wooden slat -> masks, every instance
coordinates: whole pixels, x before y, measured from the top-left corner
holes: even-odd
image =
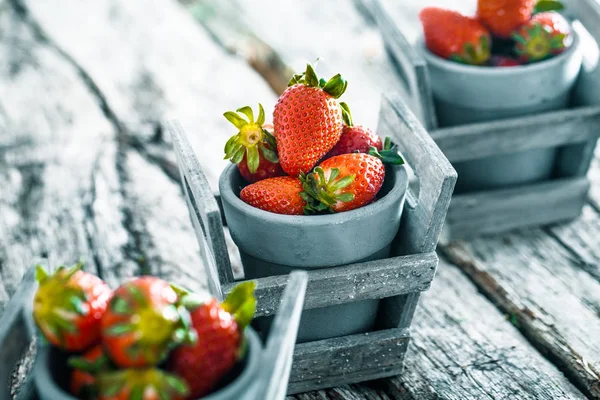
[[[197,238],[204,256],[204,263],[207,268],[209,285],[212,289],[212,293],[222,299],[222,295],[220,287],[221,283],[230,283],[234,280],[225,238],[220,208],[214,196],[200,164],[189,142],[188,137],[178,121],[173,121],[168,126],[168,130],[171,134],[180,172],[180,178],[187,200],[192,203],[188,205],[194,225]],[[202,248],[205,241],[208,249]]]
[[[37,285],[35,278],[35,269],[31,268],[23,275],[23,280],[19,287],[12,297],[5,311],[0,318],[0,397],[4,399],[11,399],[11,378],[13,370],[20,359],[24,355],[30,344],[34,340],[31,323],[31,320],[26,317],[25,313],[31,312],[31,306]],[[20,389],[22,392],[30,391],[31,381],[27,378]]]
[[[367,299],[378,299],[418,291],[423,291],[428,289],[435,273],[437,262],[437,257],[434,252],[420,255],[397,257],[385,260],[379,260],[339,267],[313,270],[309,272],[309,278],[304,309],[309,309],[335,305]],[[287,276],[272,276],[257,280],[258,284],[256,294],[258,302],[257,315],[262,316],[271,315],[276,311],[288,280]],[[235,284],[227,284],[223,289],[226,294],[232,290]]]
[[[586,177],[581,178],[563,179],[515,188],[490,191],[472,194],[456,195],[452,198],[447,220],[449,233],[452,238],[471,237],[483,234],[502,232],[521,227],[535,225],[542,225],[552,222],[571,219],[577,217],[586,201],[586,195],[589,188],[589,183]]]
[[[600,337],[600,283],[580,267],[580,260],[558,242],[540,229],[532,229],[506,236],[475,239],[468,242],[457,242],[444,248],[444,253],[468,275],[482,292],[496,303],[511,319],[528,339],[562,369],[584,393],[594,398],[600,398],[600,341],[591,339]]]
[[[487,398],[500,398],[529,400],[578,399],[586,398],[564,376],[554,365],[546,359],[508,322],[510,318],[497,310],[477,289],[459,269],[442,259],[437,275],[430,290],[422,295],[411,332],[411,341],[401,376],[382,382],[383,388],[390,398],[406,400],[414,399],[425,400],[443,399],[456,400],[475,400]]]
[[[456,162],[476,159],[499,154],[512,153],[515,149],[524,150],[552,147],[595,139],[600,135],[600,107],[589,107],[558,111],[537,115],[493,122],[463,125],[456,127],[440,129],[431,132],[432,137],[451,162]]]
[[[308,279],[307,273],[303,271],[293,271],[290,275],[272,326],[270,329],[261,366],[260,379],[262,384],[255,395],[257,399],[268,399],[279,400],[284,398],[287,391],[287,387],[292,364],[292,359],[305,296]]]
[[[405,330],[397,329],[380,331],[296,345],[288,392],[293,394],[315,388],[335,386],[355,381],[358,377],[361,380],[370,380],[393,375],[400,373],[402,366],[401,362],[404,357],[408,343],[408,335]]]
[[[412,167],[419,181],[419,193],[410,192],[407,197],[407,205],[398,236],[398,243],[400,254],[410,254],[433,251],[436,247],[457,178],[456,172],[399,95],[394,92],[383,96],[378,133],[382,137],[389,136],[398,146],[408,164]]]

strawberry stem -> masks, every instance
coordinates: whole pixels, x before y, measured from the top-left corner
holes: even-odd
[[[339,177],[340,172],[338,168],[332,168],[329,173],[329,178],[325,177],[325,173],[321,167],[316,167],[313,173],[306,174],[301,174],[300,177],[303,187],[303,191],[300,195],[307,203],[303,210],[306,215],[317,214],[327,211],[331,213],[335,212],[334,206],[339,202],[348,202],[354,200],[354,194],[350,193],[341,193],[341,191],[350,185],[355,179],[355,175],[351,175]]]
[[[392,143],[390,138],[386,137],[384,141],[384,145],[382,150],[378,151],[375,147],[371,146],[366,154],[379,158],[384,164],[399,165],[405,164],[402,157],[399,153],[396,145]]]

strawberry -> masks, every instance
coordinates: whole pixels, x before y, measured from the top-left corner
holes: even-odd
[[[280,162],[283,169],[289,176],[297,176],[302,172],[307,174],[314,166],[338,141],[342,133],[343,125],[343,112],[337,100],[346,90],[347,83],[338,73],[328,81],[318,79],[312,66],[308,64],[306,70],[303,74],[296,75],[290,80],[289,86],[280,96],[274,110],[274,126],[276,134]]]
[[[140,369],[126,369],[98,374],[98,384],[100,395],[98,400],[162,400],[166,399],[171,400],[184,400],[189,392],[186,383],[180,378],[156,368],[144,368]]]
[[[490,61],[490,65],[494,67],[510,67],[522,65],[519,61],[511,57],[495,55],[491,57]]]
[[[49,275],[41,266],[37,266],[36,279],[39,283],[39,287],[35,295],[33,309],[33,316],[37,326],[49,343],[64,350],[74,352],[82,351],[98,343],[101,337],[101,319],[105,312],[112,293],[111,289],[99,278],[82,270],[83,264],[79,263],[70,268],[60,266],[53,275]]]
[[[186,381],[190,391],[189,399],[199,398],[209,393],[234,366],[243,355],[244,348],[243,341],[243,332],[245,328],[252,320],[256,306],[256,300],[254,296],[255,283],[249,281],[237,285],[221,305],[214,298],[192,294],[184,297],[184,302],[191,311],[192,326],[197,331],[198,341],[193,345],[185,345],[178,348],[173,351],[167,363],[167,369],[181,377]]]
[[[278,214],[297,215],[302,215],[307,202],[301,197],[302,185],[299,178],[286,176],[284,177],[277,177],[263,180],[245,187],[240,193],[240,198],[248,204],[260,209]]]
[[[340,104],[345,112],[344,113],[344,124],[342,134],[336,145],[326,154],[325,159],[330,158],[337,155],[358,152],[363,153],[367,153],[370,147],[374,147],[378,150],[382,150],[382,142],[380,137],[373,133],[371,129],[359,125],[354,127],[350,112],[346,103],[341,102]]]
[[[385,168],[383,162],[373,155],[360,153],[351,153],[337,156],[327,159],[318,166],[313,173],[301,177],[304,190],[313,201],[308,204],[307,209],[316,212],[327,210],[331,212],[340,212],[352,210],[368,204],[373,200],[381,188],[385,177]]]
[[[518,29],[513,35],[514,40],[516,41],[515,50],[521,61],[525,63],[539,61],[561,53],[566,50],[570,43],[570,27],[568,22],[563,16],[556,12],[551,11],[537,14],[532,17],[532,19]]]
[[[232,163],[237,164],[241,175],[249,182],[253,182],[272,177],[284,175],[277,154],[277,146],[275,138],[267,128],[270,125],[265,125],[265,114],[262,106],[259,102],[259,115],[255,122],[253,112],[251,108],[247,106],[239,109],[235,112],[229,111],[224,114],[225,118],[237,127],[240,131],[228,140],[225,146],[225,159],[230,159]],[[244,115],[248,120],[244,119]]]
[[[478,0],[477,9],[477,16],[481,22],[489,28],[493,34],[501,38],[510,38],[512,33],[531,18],[535,6],[536,0]]]
[[[483,65],[489,60],[491,49],[491,36],[488,30],[477,20],[454,11],[433,7],[427,7],[420,12],[419,16],[423,26],[426,45],[431,52],[443,58],[466,64]]]
[[[169,352],[175,345],[194,341],[194,332],[188,329],[189,314],[183,307],[178,304],[179,297],[173,287],[166,282],[158,278],[150,276],[144,276],[133,279],[119,287],[114,293],[106,312],[102,319],[102,326],[103,344],[111,360],[119,366],[124,368],[153,366],[165,359]]]
[[[69,364],[73,369],[70,384],[70,390],[73,395],[80,399],[89,400],[96,400],[98,397],[98,389],[96,375],[102,371],[106,371],[110,369],[110,362],[104,351],[103,347],[99,344],[88,351],[81,357],[70,357]]]

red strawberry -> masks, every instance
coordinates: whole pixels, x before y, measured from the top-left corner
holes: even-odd
[[[491,36],[488,30],[477,20],[454,11],[433,7],[427,7],[422,10],[419,16],[422,23],[427,47],[431,52],[443,58],[466,64],[483,65],[489,60],[491,48]]]
[[[491,57],[490,61],[490,65],[496,67],[509,67],[518,66],[522,65],[519,61],[511,57],[495,55]]]
[[[374,147],[378,150],[382,150],[383,145],[380,137],[373,133],[371,129],[359,125],[355,127],[352,123],[349,112],[344,114],[347,118],[339,141],[327,154],[324,158],[330,158],[337,155],[353,153],[355,152],[366,153],[369,151],[370,147]],[[343,107],[347,107],[345,103],[341,103]]]
[[[385,168],[383,162],[378,158],[369,154],[357,153],[336,156],[326,160],[315,168],[315,172],[302,177],[304,190],[315,201],[307,207],[317,212],[327,210],[334,212],[342,212],[358,208],[368,204],[373,200],[381,188],[385,177]]]
[[[198,340],[196,344],[191,346],[182,346],[173,351],[167,364],[167,369],[181,377],[186,381],[190,391],[189,398],[194,399],[199,398],[209,393],[234,366],[242,355],[243,330],[252,320],[256,306],[256,300],[253,295],[256,283],[248,281],[237,285],[221,305],[214,299],[207,296],[190,295],[183,300],[191,310],[192,325],[198,334]]]
[[[477,16],[481,22],[487,26],[495,36],[502,38],[510,38],[513,31],[525,23],[530,19],[533,12],[536,0],[478,0],[477,9]]]
[[[124,368],[153,366],[164,360],[173,346],[184,342],[193,341],[193,332],[188,330],[189,314],[184,308],[178,305],[178,295],[168,283],[158,278],[150,276],[137,277],[117,288],[102,321],[103,344],[111,360],[119,366]]]
[[[36,276],[39,286],[34,299],[33,316],[36,324],[46,339],[53,345],[67,351],[75,352],[84,350],[98,343],[101,337],[101,321],[112,293],[111,289],[99,278],[91,274],[81,271],[83,264],[79,263],[69,269],[61,265],[53,275],[48,275],[41,266],[37,266]]]
[[[157,368],[146,368],[142,369],[126,369],[105,373],[98,374],[99,389],[100,395],[98,400],[162,400],[166,399],[171,400],[184,400],[189,392],[186,384],[181,378],[167,373]]]
[[[302,185],[299,178],[286,176],[284,177],[277,177],[263,180],[245,187],[240,193],[240,198],[245,202],[250,205],[263,210],[279,214],[296,215],[302,215],[307,202],[301,197]]]
[[[519,56],[522,62],[533,62],[542,60],[561,53],[567,49],[571,40],[569,23],[563,16],[558,13],[550,11],[534,15],[532,19],[518,29],[512,36],[516,42],[515,51]]]
[[[326,82],[318,79],[312,67],[307,65],[306,72],[293,77],[288,88],[280,96],[274,110],[274,126],[276,134],[280,162],[283,169],[289,176],[298,176],[301,172],[306,173],[337,143],[342,133],[343,123],[342,110],[337,100],[346,90],[347,82],[338,74]]]
[[[70,389],[71,393],[80,399],[89,400],[96,400],[99,396],[96,375],[100,372],[110,370],[110,365],[109,360],[104,351],[102,345],[97,345],[80,357],[71,357],[68,364],[74,369],[71,376]]]
[[[235,112],[229,111],[223,114],[227,119],[239,129],[239,132],[228,140],[225,146],[225,159],[230,159],[233,163],[237,164],[241,175],[249,182],[253,182],[272,177],[284,175],[277,154],[277,146],[275,138],[267,128],[271,125],[265,125],[265,114],[262,106],[259,102],[259,115],[255,122],[253,112],[251,108],[247,106],[239,109]],[[240,112],[249,119],[244,119]]]

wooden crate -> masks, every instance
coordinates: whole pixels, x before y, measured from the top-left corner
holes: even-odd
[[[392,376],[400,374],[409,339],[409,328],[420,293],[430,287],[438,262],[435,250],[456,180],[456,172],[397,93],[384,96],[378,132],[382,137],[389,136],[397,143],[419,181],[419,191],[409,189],[399,232],[393,246],[393,258],[310,271],[304,310],[368,299],[381,299],[376,330],[368,333],[298,344],[295,348],[288,393],[293,393]],[[170,127],[191,218],[200,246],[201,252],[209,270],[210,284],[214,292],[228,293],[235,285],[223,230],[224,218],[219,207],[218,196],[214,196],[202,172],[201,166],[180,126],[174,122]],[[283,275],[257,279],[258,316],[271,316],[280,297],[287,278]]]
[[[589,168],[600,131],[600,107],[590,103],[586,94],[587,88],[580,82],[573,92],[573,107],[564,110],[548,112],[530,116],[445,128],[438,127],[426,61],[408,42],[397,25],[378,0],[372,0],[368,5],[379,27],[388,51],[405,81],[410,101],[433,139],[452,163],[480,159],[491,156],[535,149],[558,148],[552,179],[542,182],[502,189],[487,190],[454,195],[448,212],[445,236],[451,239],[501,232],[521,227],[547,224],[579,217],[586,200],[590,184],[586,175]],[[577,0],[567,4],[576,17],[595,30],[596,38],[600,37],[596,27],[600,19],[600,7],[591,0]],[[581,36],[586,34],[584,26],[575,24]]]

